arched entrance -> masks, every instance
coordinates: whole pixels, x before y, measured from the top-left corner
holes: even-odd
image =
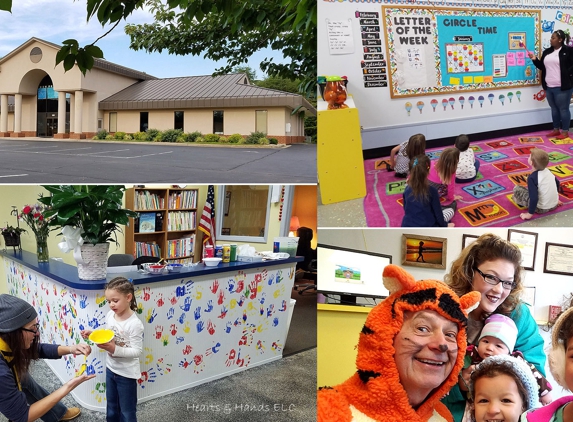
[[[69,133],[69,121],[70,103],[69,94],[66,94],[66,112],[65,116],[58,116],[58,93],[53,88],[53,84],[49,75],[46,75],[41,81],[38,87],[37,94],[37,136],[42,137],[52,137],[57,133],[58,121],[59,118],[64,118],[66,122],[66,133]]]

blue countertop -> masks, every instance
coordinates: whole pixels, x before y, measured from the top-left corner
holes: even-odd
[[[6,251],[0,250],[0,256],[4,256],[17,262],[43,275],[59,282],[69,287],[85,290],[102,290],[107,282],[116,277],[120,276],[132,279],[134,284],[143,284],[190,277],[194,277],[252,268],[267,267],[303,261],[304,257],[292,257],[287,259],[277,260],[270,260],[259,262],[240,262],[220,263],[215,267],[207,267],[201,263],[193,267],[184,267],[180,273],[171,273],[155,275],[134,272],[116,273],[108,275],[106,279],[98,280],[79,280],[77,267],[66,263],[50,259],[48,263],[38,263],[36,254],[25,251],[18,251],[8,250]]]

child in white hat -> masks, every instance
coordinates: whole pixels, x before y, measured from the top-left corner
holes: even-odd
[[[521,359],[505,354],[501,354],[488,357],[480,363],[472,374],[469,393],[470,397],[470,415],[468,420],[474,422],[496,421],[513,422],[519,422],[522,413],[539,405],[537,389],[537,384],[527,364]]]

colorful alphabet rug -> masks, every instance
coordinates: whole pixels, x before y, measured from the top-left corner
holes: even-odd
[[[452,222],[458,227],[496,226],[505,227],[523,223],[519,214],[527,210],[513,202],[512,192],[515,185],[527,186],[527,177],[534,169],[527,163],[531,148],[542,148],[548,152],[550,161],[548,167],[557,178],[561,187],[560,200],[564,204],[548,214],[535,214],[532,219],[573,209],[573,138],[559,140],[545,136],[548,131],[544,131],[472,143],[471,147],[480,163],[479,174],[475,181],[464,184],[455,184],[454,193],[462,197]],[[400,227],[404,213],[402,195],[407,181],[395,177],[394,173],[386,170],[387,158],[365,160],[365,167],[367,194],[364,200],[364,208],[368,227]],[[432,161],[437,159],[446,147],[425,150]]]

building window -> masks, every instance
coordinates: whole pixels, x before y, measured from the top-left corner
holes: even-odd
[[[182,111],[175,111],[174,114],[174,129],[179,129],[184,130],[184,112]]]
[[[139,131],[142,132],[146,132],[148,128],[148,112],[140,112],[140,127]]]
[[[224,111],[220,110],[217,110],[213,112],[213,133],[216,134],[223,134],[224,132]]]
[[[255,131],[260,132],[267,134],[268,133],[267,122],[267,110],[256,110],[255,113]]]
[[[97,123],[97,127],[98,131],[99,131],[103,129],[103,119],[98,118]]]
[[[110,112],[109,115],[109,132],[115,133],[116,131],[117,133],[117,113],[115,112]]]

